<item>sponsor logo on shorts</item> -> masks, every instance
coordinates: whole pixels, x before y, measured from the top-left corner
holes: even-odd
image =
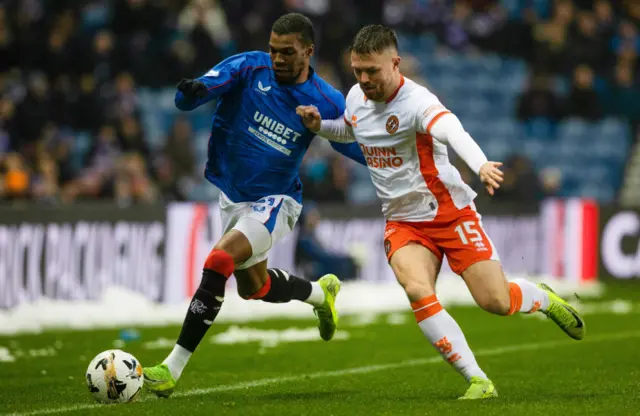
[[[385,239],[384,244],[385,252],[388,256],[391,251],[391,243],[389,239]]]

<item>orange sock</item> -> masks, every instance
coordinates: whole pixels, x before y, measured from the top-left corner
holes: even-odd
[[[517,312],[528,313],[533,313],[539,310],[546,310],[549,305],[549,300],[547,292],[544,291],[534,284],[524,279],[515,279],[509,283],[510,295],[510,301],[511,305],[507,315],[512,315]]]
[[[511,306],[507,314],[512,315],[516,312],[520,311],[522,303],[522,292],[519,286],[513,282],[509,282],[510,296],[510,302]]]

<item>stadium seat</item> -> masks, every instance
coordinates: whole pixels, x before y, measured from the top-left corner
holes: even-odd
[[[496,135],[511,138],[510,140],[517,140],[521,138],[522,134],[522,129],[520,124],[515,120],[511,118],[503,117],[497,119],[491,124],[492,128]]]
[[[595,132],[597,135],[608,136],[618,136],[625,139],[628,143],[631,135],[629,123],[623,120],[615,118],[607,118],[598,124]]]
[[[418,47],[420,51],[426,54],[432,54],[436,49],[438,44],[437,39],[434,35],[430,34],[426,34],[419,37],[419,45]]]
[[[525,155],[535,162],[535,164],[539,164],[535,161],[537,161],[542,158],[545,158],[548,151],[548,147],[545,143],[547,139],[541,138],[524,138],[518,142],[518,146],[519,150]]]
[[[543,117],[537,117],[532,119],[531,119],[524,122],[524,130],[527,136],[532,137],[543,139],[543,138],[549,141],[553,140],[555,138],[556,132],[555,124],[547,118]]]
[[[571,118],[571,119],[564,121],[559,124],[558,134],[560,138],[568,138],[583,137],[587,137],[590,132],[592,132],[592,124],[586,121],[579,119],[575,118]]]
[[[370,178],[369,172],[367,168],[359,165],[355,165],[351,172],[353,182],[353,186],[349,187],[347,198],[351,203],[362,205],[374,203],[378,201],[376,190]]]

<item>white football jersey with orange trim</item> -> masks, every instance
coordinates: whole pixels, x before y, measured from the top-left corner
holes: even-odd
[[[457,211],[471,204],[477,194],[462,180],[458,170],[449,162],[447,146],[431,136],[429,131],[438,118],[449,112],[429,90],[404,77],[397,91],[384,104],[367,100],[358,83],[351,88],[346,100],[345,121],[352,126],[354,135],[362,150],[368,165],[371,177],[382,203],[383,214],[387,220],[416,222],[455,217]]]

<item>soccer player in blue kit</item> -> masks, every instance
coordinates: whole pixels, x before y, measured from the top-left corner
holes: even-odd
[[[192,80],[183,79],[178,85],[175,103],[180,110],[189,111],[217,98],[204,177],[221,190],[219,202],[225,234],[211,251],[204,264],[201,282],[191,302],[175,347],[162,364],[144,369],[145,386],[159,396],[169,397],[190,357],[215,319],[223,303],[226,281],[231,274],[235,275],[240,297],[275,303],[284,303],[295,299],[312,305],[317,316],[320,335],[325,340],[333,339],[337,323],[335,302],[341,283],[335,275],[327,275],[312,283],[280,269],[267,269],[267,256],[271,246],[294,228],[302,208],[302,187],[299,175],[300,164],[315,134],[305,127],[295,109],[301,105],[315,105],[325,119],[334,119],[344,114],[345,102],[343,95],[319,77],[309,65],[314,51],[314,31],[311,21],[301,14],[291,13],[279,18],[273,25],[269,43],[269,53],[255,51],[235,55],[221,62],[200,78]],[[339,152],[364,165],[365,160],[357,143],[344,144],[331,142],[332,146]]]

